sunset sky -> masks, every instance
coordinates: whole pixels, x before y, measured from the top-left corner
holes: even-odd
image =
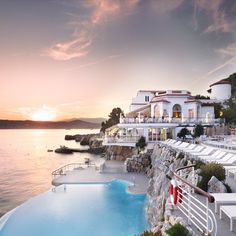
[[[113,107],[118,106],[127,111],[132,98],[139,89],[186,89],[195,94],[205,94],[209,84],[226,77],[236,71],[236,0],[230,0],[61,0],[0,0],[0,47],[1,51],[0,62],[0,119],[39,119],[58,120],[75,117],[106,117]]]

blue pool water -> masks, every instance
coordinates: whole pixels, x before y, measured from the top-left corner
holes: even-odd
[[[128,183],[118,180],[103,184],[81,184],[67,185],[65,190],[63,185],[58,187],[53,191],[48,191],[29,200],[16,209],[8,219],[0,231],[0,236],[89,236],[93,235],[102,236],[130,236],[139,235],[149,226],[145,217],[145,213],[146,195],[139,195],[129,194],[126,190]]]

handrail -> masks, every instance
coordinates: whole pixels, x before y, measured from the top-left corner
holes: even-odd
[[[181,170],[186,169],[191,167],[195,167],[197,165],[189,165],[187,166],[181,167],[175,170],[174,175],[175,177],[183,182],[188,185],[196,191],[194,192],[197,192],[202,195],[206,197],[207,197],[209,202],[212,203],[215,201],[214,197],[210,194],[208,193],[196,186],[191,183],[184,178],[180,176],[175,172],[177,172]]]
[[[78,165],[79,167],[86,166],[92,166],[96,165],[94,163],[90,163],[86,164],[87,163],[78,162],[80,163],[70,163],[59,168],[53,171],[51,174],[54,178],[55,175],[66,175],[65,172],[66,171],[68,171],[70,167],[76,168]]]
[[[189,224],[193,223],[204,235],[209,235],[209,233],[215,236],[217,235],[217,224],[216,219],[214,214],[209,207],[209,203],[213,203],[215,200],[212,195],[197,187],[193,184],[181,176],[177,174],[177,172],[188,168],[192,168],[193,179],[195,183],[194,172],[194,167],[197,165],[189,165],[187,166],[181,167],[177,169],[173,172],[175,179],[180,180],[181,183],[176,185],[179,190],[177,190],[177,197],[179,204],[177,204],[177,208],[187,217]],[[204,205],[196,196],[192,195],[192,190],[204,196],[206,201]],[[184,183],[190,188],[185,189],[185,186],[181,184]]]

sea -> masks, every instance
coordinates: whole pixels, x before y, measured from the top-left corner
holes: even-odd
[[[101,156],[87,153],[60,154],[53,152],[48,152],[49,148],[54,150],[62,145],[74,148],[82,148],[79,143],[75,142],[74,140],[68,141],[64,140],[66,133],[67,135],[98,133],[100,131],[96,129],[74,129],[70,130],[56,129],[39,129],[35,130],[31,129],[10,129],[8,130],[0,130],[0,212],[0,217],[7,212],[30,198],[46,191],[52,187],[51,182],[51,175],[52,171],[64,165],[74,162],[83,162],[85,157],[95,161]]]

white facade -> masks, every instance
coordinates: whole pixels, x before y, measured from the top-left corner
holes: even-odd
[[[155,93],[158,91],[152,90],[140,90],[139,92],[138,90],[137,96],[132,99],[132,103],[130,105],[130,112],[138,109],[146,105],[148,105],[155,95]]]
[[[210,96],[212,99],[225,100],[229,99],[231,95],[231,84],[227,83],[221,84],[216,84],[218,83],[211,85],[211,94]]]

